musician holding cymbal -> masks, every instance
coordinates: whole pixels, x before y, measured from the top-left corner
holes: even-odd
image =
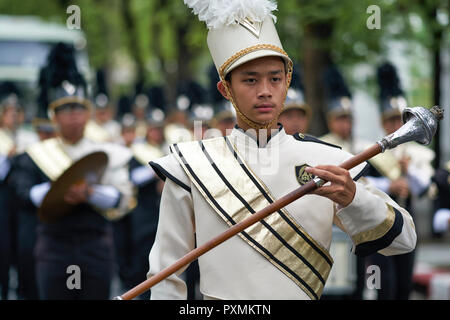
[[[132,153],[123,147],[107,143],[96,143],[84,137],[84,130],[92,108],[86,93],[86,84],[76,65],[73,47],[59,42],[50,52],[47,64],[41,71],[39,83],[41,91],[40,98],[41,107],[48,108],[48,114],[57,131],[57,137],[45,140],[30,146],[16,162],[12,172],[11,181],[19,200],[17,204],[19,210],[38,215],[40,220],[37,231],[37,242],[35,248],[37,282],[40,299],[109,299],[110,287],[114,265],[114,251],[111,221],[126,214],[134,205],[132,187],[128,177],[127,165]]]

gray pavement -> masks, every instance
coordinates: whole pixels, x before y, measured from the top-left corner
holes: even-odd
[[[416,263],[420,263],[427,264],[433,266],[447,268],[450,270],[450,237],[446,237],[439,241],[428,242],[422,243],[419,242],[417,246]]]

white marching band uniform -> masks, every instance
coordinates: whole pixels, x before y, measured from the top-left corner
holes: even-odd
[[[352,239],[356,252],[363,247],[370,252],[374,250],[386,255],[390,255],[408,252],[415,248],[416,236],[413,222],[407,211],[400,207],[384,193],[372,187],[361,177],[356,183],[357,189],[353,202],[345,208],[339,208],[329,199],[314,195],[307,195],[288,205],[285,209],[299,227],[310,235],[319,249],[327,252],[330,246],[333,221],[344,228]],[[185,172],[173,153],[151,163],[155,171],[167,178],[162,197],[160,211],[160,220],[155,244],[150,255],[150,270],[148,276],[152,276],[171,264],[195,248],[195,242],[200,245],[228,229],[226,225]],[[199,258],[201,276],[200,289],[206,299],[312,299],[320,297],[322,285],[316,290],[308,291],[305,286],[299,285],[262,255],[239,237],[233,237]],[[312,166],[327,164],[338,165],[351,156],[349,153],[322,143],[288,135],[282,130],[269,140],[265,148],[259,148],[255,140],[239,129],[234,129],[229,139],[250,169],[262,182],[274,197],[278,198],[299,187],[294,168],[299,165],[306,164]],[[171,276],[152,288],[152,299],[186,299],[186,286],[179,276],[183,269]],[[357,178],[364,168],[364,163],[350,171],[352,177]],[[277,163],[277,168],[270,168],[260,165]],[[314,255],[303,257],[309,260],[314,259]],[[212,141],[224,138],[215,138],[204,142]],[[288,260],[296,257],[292,253]],[[241,186],[244,192],[247,186]],[[183,148],[181,144],[176,147]],[[172,152],[176,152],[172,146]]]
[[[340,225],[349,235],[353,242],[353,251],[360,255],[367,255],[377,251],[385,255],[391,255],[408,252],[414,249],[416,242],[415,228],[410,215],[384,193],[376,189],[360,176],[366,164],[362,164],[349,171],[356,181],[356,194],[351,204],[341,209],[328,198],[312,195],[306,195],[251,226],[203,255],[199,258],[200,278],[200,290],[206,299],[319,299],[334,261],[328,251],[332,237],[332,223]],[[305,167],[329,164],[338,165],[352,155],[311,137],[287,135],[283,129],[273,132],[267,144],[259,145],[249,132],[235,128],[229,136],[190,142],[175,143],[170,146],[171,154],[150,163],[155,172],[166,181],[162,194],[158,229],[155,242],[149,256],[150,269],[147,276],[151,277],[169,266],[199,245],[203,244],[254,213],[307,182],[312,176],[305,171]],[[207,40],[210,51],[221,80],[228,91],[226,76],[235,68],[252,60],[268,56],[279,56],[285,63],[288,89],[292,75],[292,61],[283,49],[274,25],[275,17],[270,13],[276,9],[276,2],[265,0],[242,1],[185,0],[201,20],[205,21],[209,29]],[[186,285],[180,276],[184,268],[151,288],[151,299],[187,299]],[[243,114],[230,94],[230,100],[236,110],[238,117],[252,128],[266,128],[270,125],[256,123]]]

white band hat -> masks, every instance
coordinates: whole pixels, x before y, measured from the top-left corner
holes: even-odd
[[[284,60],[287,74],[287,89],[290,84],[292,75],[293,65],[292,61],[283,49],[274,23],[277,18],[271,13],[277,9],[276,2],[269,0],[184,0],[185,4],[198,16],[200,21],[204,21],[209,29],[207,41],[210,52],[220,78],[224,82],[226,75],[234,69],[243,64],[252,60],[268,56],[279,56]],[[232,103],[239,117],[253,128],[268,128],[271,123],[262,124],[254,122],[242,113],[231,98]],[[230,90],[225,83],[225,89]]]

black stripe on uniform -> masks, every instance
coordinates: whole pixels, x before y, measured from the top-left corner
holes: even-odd
[[[250,205],[237,191],[229,182],[223,174],[216,165],[205,148],[205,147],[201,141],[198,142],[203,152],[216,172],[229,189],[241,202],[247,209],[253,215],[255,211]],[[319,279],[325,285],[325,281],[319,272],[297,251],[278,233],[266,222],[263,220],[258,222],[260,222],[285,246],[301,260],[304,264],[308,266]]]
[[[370,167],[369,163],[366,163],[365,167],[356,175],[353,179],[355,182],[359,180],[362,176],[367,176],[370,169]]]
[[[166,177],[168,178],[184,189],[190,193],[191,192],[191,188],[178,179],[172,175],[160,165],[150,160],[149,164],[158,176],[158,177],[164,181],[165,181]]]
[[[217,202],[212,196],[204,184],[200,180],[196,175],[190,166],[186,161],[184,157],[176,144],[174,144],[175,151],[183,162],[186,167],[192,176],[201,188],[205,193],[209,199],[220,212],[228,219],[231,224],[235,225],[237,223],[227,213]],[[316,300],[318,297],[312,288],[302,279],[294,272],[285,265],[274,256],[246,233],[245,231],[242,231],[241,234],[260,250],[270,257],[271,260],[275,262],[295,278],[313,295]]]
[[[364,257],[375,253],[380,250],[389,246],[397,236],[401,233],[404,221],[401,213],[397,209],[393,208],[395,213],[395,218],[394,223],[390,230],[382,237],[372,241],[365,242],[360,244],[355,247],[355,254],[359,256]]]
[[[273,203],[273,199],[266,193],[264,189],[248,170],[241,159],[240,159],[238,155],[231,145],[228,139],[225,136],[224,138],[230,150],[248,176],[253,182],[268,201],[268,202]],[[308,237],[304,235],[302,231],[298,229],[286,215],[280,210],[277,211],[280,215],[306,242],[317,252],[323,257],[330,266],[332,266],[332,263],[325,253],[322,252]]]

